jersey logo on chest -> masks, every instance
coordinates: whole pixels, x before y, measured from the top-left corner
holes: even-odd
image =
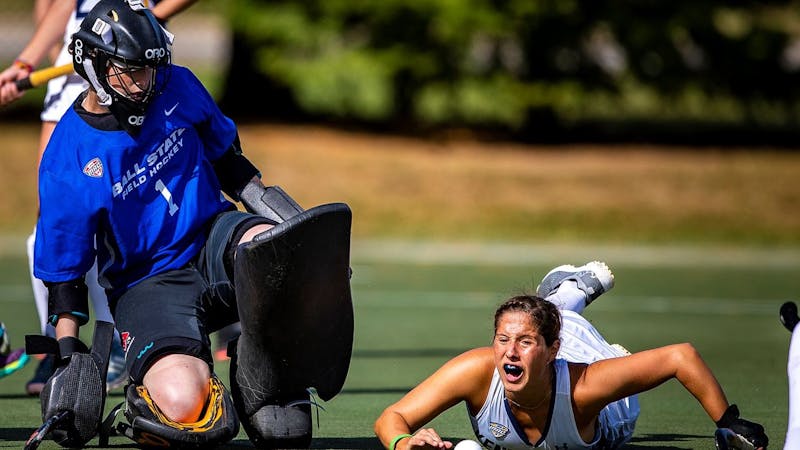
[[[491,433],[494,437],[498,439],[502,439],[506,437],[509,432],[509,428],[504,425],[494,422],[489,422],[489,429]]]
[[[83,169],[84,174],[90,177],[97,178],[101,178],[103,175],[103,164],[99,158],[95,157],[86,164]]]

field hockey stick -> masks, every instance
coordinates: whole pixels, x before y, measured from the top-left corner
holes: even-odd
[[[72,62],[64,65],[50,67],[32,72],[25,78],[17,80],[15,82],[17,89],[21,91],[37,87],[46,83],[50,80],[57,77],[73,73],[74,70]]]
[[[33,450],[37,449],[39,445],[52,428],[63,421],[66,422],[72,420],[72,411],[65,410],[56,414],[43,423],[30,437],[27,441],[24,448],[26,450]]]

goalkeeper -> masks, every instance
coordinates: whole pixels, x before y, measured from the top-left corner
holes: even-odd
[[[64,447],[81,447],[96,435],[103,407],[105,355],[95,343],[91,355],[77,338],[80,327],[88,321],[87,287],[83,278],[96,259],[123,345],[131,384],[126,387],[125,419],[116,429],[146,447],[201,448],[218,446],[237,435],[240,423],[256,447],[295,448],[311,446],[311,392],[326,401],[336,395],[344,383],[352,350],[353,322],[349,280],[350,209],[340,202],[304,210],[278,187],[264,187],[258,169],[243,155],[235,123],[223,114],[191,70],[170,63],[172,35],[162,28],[141,0],[102,0],[89,12],[70,42],[73,66],[89,85],[59,121],[40,164],[39,189],[41,212],[37,225],[34,272],[49,287],[49,315],[59,341],[41,341],[34,347],[57,355],[58,367],[42,392],[43,437],[52,426],[52,436]],[[208,334],[239,320],[243,330],[231,353],[230,393],[215,375]],[[239,211],[228,198],[241,202],[249,212]]]

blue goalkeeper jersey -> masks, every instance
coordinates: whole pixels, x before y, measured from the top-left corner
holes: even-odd
[[[222,196],[220,185],[211,163],[223,155],[233,142],[237,132],[234,123],[221,112],[204,87],[188,69],[172,65],[169,70],[160,70],[159,77],[168,74],[165,87],[149,106],[140,134],[135,138],[124,131],[104,131],[90,125],[71,107],[60,120],[46,149],[39,170],[40,215],[36,232],[34,275],[44,281],[61,282],[83,277],[97,259],[102,284],[114,298],[147,277],[184,266],[196,256],[204,244],[212,220],[221,212],[236,208]]]

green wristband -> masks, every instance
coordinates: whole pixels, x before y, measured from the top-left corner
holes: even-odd
[[[389,446],[389,450],[396,450],[395,448],[398,442],[403,439],[406,438],[412,437],[413,435],[405,433],[406,434],[401,434],[393,438]]]

